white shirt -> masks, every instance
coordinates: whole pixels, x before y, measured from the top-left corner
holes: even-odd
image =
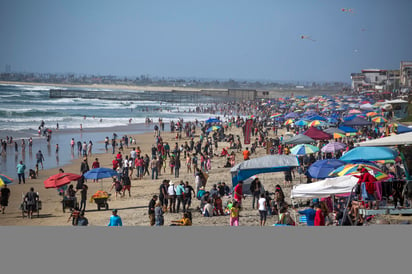
[[[264,198],[259,198],[258,203],[259,207],[258,208],[259,211],[266,211],[267,209],[265,205],[266,201],[266,199]]]
[[[168,190],[168,195],[175,195],[175,190],[174,185],[169,185]]]

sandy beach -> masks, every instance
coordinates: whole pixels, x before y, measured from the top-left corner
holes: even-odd
[[[52,175],[58,173],[58,168],[39,170],[39,177],[33,180],[27,179],[26,184],[15,183],[9,186],[11,190],[11,197],[5,214],[0,214],[0,225],[37,226],[71,226],[67,221],[70,212],[63,213],[61,201],[62,197],[58,195],[56,189],[45,189],[43,181]],[[149,219],[147,213],[147,206],[153,194],[158,194],[159,185],[163,179],[169,179],[175,181],[188,181],[193,187],[195,179],[193,173],[187,173],[186,168],[182,166],[179,178],[174,178],[174,175],[170,175],[170,170],[166,167],[166,173],[162,173],[158,180],[152,180],[147,175],[142,180],[132,179],[131,197],[124,197],[115,199],[113,190],[109,203],[110,209],[117,208],[125,226],[149,226]],[[26,193],[30,187],[34,187],[35,191],[38,191],[42,202],[42,208],[39,219],[35,215],[33,219],[22,218],[20,207],[22,200],[22,195]],[[221,181],[231,186],[231,179],[229,169],[223,167],[226,161],[226,157],[213,157],[212,162],[212,168],[209,172],[209,178],[206,186],[206,190],[210,189],[214,183]],[[88,201],[85,214],[91,226],[107,226],[111,211],[97,210],[97,205],[93,202]],[[240,216],[240,226],[259,226],[259,213],[251,207],[252,198],[248,196],[244,202],[244,208]],[[216,216],[209,218],[202,217],[199,212],[193,210],[193,225],[208,226],[229,226],[229,216]],[[273,192],[275,184],[283,184],[283,173],[271,173],[258,175],[266,190]],[[137,141],[136,147],[140,146],[143,156],[146,152],[149,156],[151,146],[154,142],[154,133],[145,133],[133,136]],[[109,149],[109,153],[94,154],[88,161],[90,166],[97,156],[102,167],[110,167],[114,156]],[[81,158],[73,160],[70,164],[63,166],[64,171],[79,174]],[[89,185],[88,198],[101,188],[101,182],[95,183],[88,179],[87,185]],[[171,220],[181,219],[181,213],[165,213],[165,225],[169,225]],[[162,133],[165,142],[172,144],[176,143],[175,134],[167,131]],[[265,148],[258,148],[255,154],[252,154],[251,158],[259,157],[266,154]],[[103,179],[103,189],[107,191],[111,188],[111,178]],[[277,216],[269,216],[267,225],[271,225],[277,221]],[[236,163],[243,161],[242,155],[240,151],[236,155]],[[222,147],[228,147],[228,143],[219,142],[219,153]],[[235,135],[240,133],[240,129],[233,127],[231,131]],[[192,209],[199,205],[199,201],[195,199],[192,202]],[[128,155],[132,147],[124,148],[124,155]],[[289,197],[290,189],[284,187],[285,195]],[[178,141],[179,145],[190,138],[183,138]],[[199,137],[199,129],[195,136],[195,142]],[[299,176],[293,182],[299,183]],[[81,194],[77,193],[78,200]],[[269,136],[274,136],[272,132]],[[227,201],[227,197],[222,200]]]

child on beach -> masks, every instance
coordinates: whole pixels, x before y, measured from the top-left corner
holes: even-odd
[[[239,213],[238,202],[236,201],[234,201],[232,207],[230,209],[230,226],[239,226]]]

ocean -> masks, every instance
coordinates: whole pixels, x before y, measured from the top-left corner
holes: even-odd
[[[207,113],[196,113],[192,112],[200,105],[189,102],[172,103],[161,101],[140,100],[123,102],[124,101],[74,98],[49,98],[49,89],[63,89],[93,91],[117,91],[104,89],[91,89],[36,85],[12,85],[0,84],[0,139],[6,140],[7,135],[17,141],[18,147],[16,152],[14,143],[7,146],[6,153],[2,153],[0,164],[0,173],[17,179],[16,166],[21,159],[27,165],[26,178],[29,169],[36,165],[35,155],[39,149],[45,156],[45,168],[53,168],[63,166],[78,157],[77,153],[71,154],[69,145],[72,137],[77,141],[86,142],[93,141],[93,153],[104,152],[104,146],[102,142],[107,135],[110,139],[114,132],[119,136],[149,132],[153,132],[153,125],[148,125],[144,123],[147,117],[157,123],[160,117],[165,123],[165,130],[169,130],[168,123],[172,120],[176,122],[180,117],[185,121],[203,121],[214,115]],[[53,131],[50,145],[48,145],[44,136],[39,136],[38,129],[43,120],[45,127]],[[33,137],[33,148],[29,152],[28,141],[29,137]],[[26,149],[22,150],[21,139],[26,141]],[[57,143],[60,147],[58,155],[54,152]],[[202,104],[201,107],[208,107],[208,104]]]

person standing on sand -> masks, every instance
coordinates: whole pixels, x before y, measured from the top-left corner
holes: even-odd
[[[155,225],[158,226],[163,226],[164,224],[164,214],[163,209],[161,205],[160,201],[157,201],[155,207]]]
[[[19,182],[20,185],[22,180],[24,185],[25,183],[25,171],[26,167],[24,163],[23,165],[23,161],[20,161],[16,168],[17,168],[17,171]]]
[[[26,193],[24,200],[26,202],[28,214],[28,218],[31,219],[32,219],[32,215],[34,210],[37,210],[36,205],[36,203],[39,199],[39,197],[37,193],[35,192],[33,187],[31,187],[29,192]]]
[[[121,217],[117,215],[117,209],[113,209],[112,212],[112,214],[110,218],[108,226],[122,226],[122,221]]]
[[[262,193],[258,201],[258,209],[260,216],[260,226],[265,226],[266,220],[267,218],[268,206],[266,203],[265,193]]]
[[[158,167],[157,162],[158,162],[156,157],[155,155],[151,161],[150,160],[150,165],[152,172],[152,180],[157,179],[158,179]]]
[[[148,213],[150,222],[150,226],[154,226],[156,223],[155,216],[155,212],[156,202],[158,198],[157,195],[153,195],[153,196],[149,203],[148,208]]]
[[[0,202],[1,210],[2,214],[5,214],[5,210],[8,205],[8,201],[10,196],[10,190],[7,186],[7,184],[4,184],[0,191]]]
[[[239,226],[239,210],[237,201],[234,201],[232,207],[230,209],[230,226]]]
[[[43,170],[44,167],[43,164],[44,159],[45,160],[43,155],[40,149],[36,154],[36,162],[37,164],[41,164]]]
[[[242,197],[244,200],[245,196],[243,194],[243,181],[239,181],[237,185],[235,186],[234,191],[234,199],[235,199],[237,203],[239,208],[241,207],[242,203]]]

